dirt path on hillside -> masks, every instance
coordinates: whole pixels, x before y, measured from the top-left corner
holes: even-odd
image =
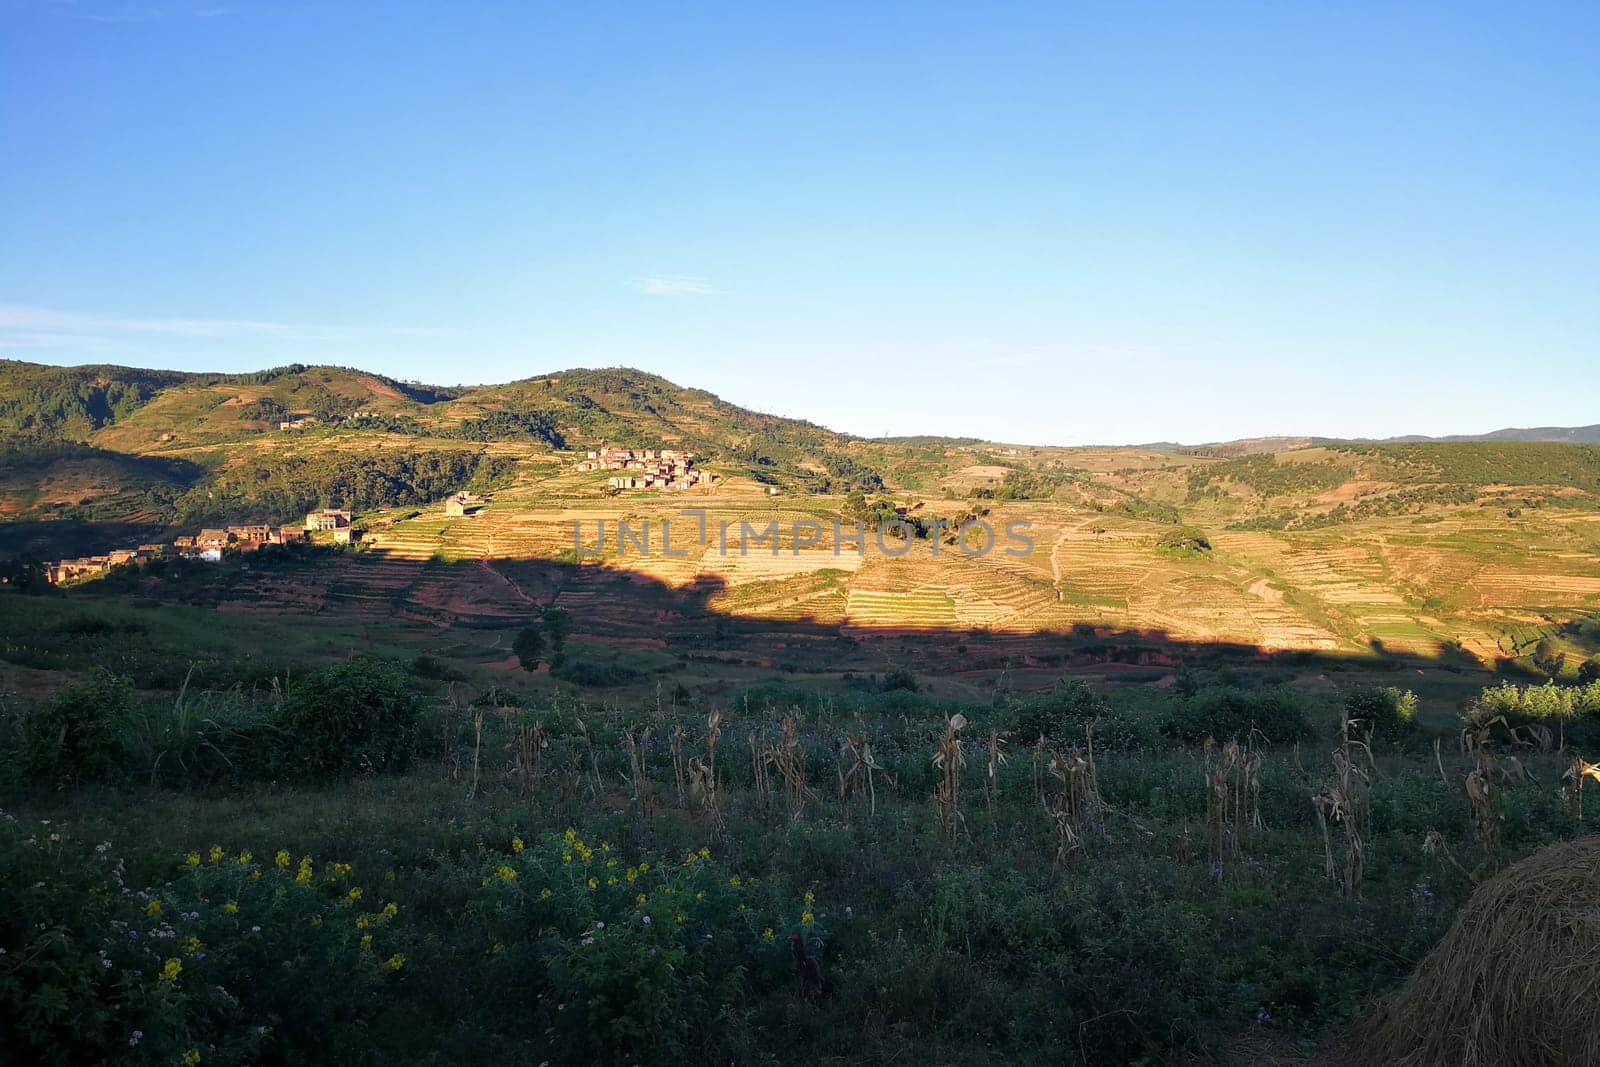
[[[1063,545],[1075,534],[1092,524],[1093,520],[1086,518],[1079,520],[1076,524],[1063,529],[1061,533],[1051,547],[1050,558],[1053,585],[1056,589],[1058,601],[1061,600],[1063,594],[1061,569],[1058,554]]]
[[[526,593],[515,580],[499,571],[493,565],[488,558],[484,557],[476,561],[479,568],[488,575],[496,579],[505,586],[518,598],[524,603],[538,607],[544,606],[540,601]]]

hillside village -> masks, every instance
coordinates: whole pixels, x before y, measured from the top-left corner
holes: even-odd
[[[578,463],[577,470],[583,472],[608,470],[630,472],[608,478],[608,487],[614,490],[646,488],[682,490],[697,485],[712,485],[717,477],[706,471],[694,468],[692,453],[669,449],[629,449],[603,446],[598,450],[588,450],[586,459]]]
[[[315,533],[329,533],[334,544],[348,544],[360,539],[353,526],[351,513],[346,510],[324,508],[306,514],[303,524],[251,524],[202,529],[195,534],[175,536],[171,544],[148,543],[129,549],[118,549],[105,554],[60,560],[46,565],[45,574],[49,583],[60,584],[97,576],[119,567],[168,558],[192,558],[213,562],[221,560],[223,551],[255,552],[268,545],[286,545],[309,542]]]

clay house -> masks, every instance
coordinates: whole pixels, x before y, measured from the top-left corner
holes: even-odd
[[[307,514],[305,521],[305,530],[310,531],[334,531],[344,528],[348,528],[351,524],[351,513],[345,510],[324,508]]]
[[[318,420],[307,413],[295,413],[289,418],[279,422],[279,431],[285,431],[299,429],[315,424]]]
[[[467,492],[460,492],[446,499],[444,507],[446,516],[459,517],[473,515],[485,505],[490,502],[490,498]]]
[[[93,556],[73,559],[65,559],[49,567],[46,578],[52,583],[56,584],[103,573],[109,570],[111,565],[107,556]]]
[[[230,545],[234,536],[224,529],[202,529],[195,539],[196,546],[202,553],[210,551],[220,551]]]
[[[137,556],[141,559],[152,559],[164,557],[166,553],[166,546],[162,544],[152,544],[140,544],[137,549]]]
[[[228,526],[227,531],[241,545],[249,543],[260,544],[269,541],[271,536],[271,526],[263,524],[256,525]]]
[[[288,523],[277,528],[274,536],[277,543],[286,544],[301,542],[305,541],[307,537],[307,532],[303,527]]]
[[[348,526],[339,527],[332,530],[332,537],[335,544],[349,544],[359,540],[359,537],[353,529]]]

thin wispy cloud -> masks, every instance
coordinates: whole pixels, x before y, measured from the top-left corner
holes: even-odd
[[[726,291],[715,287],[705,278],[689,276],[649,276],[639,279],[637,284],[640,292],[650,296],[688,296],[721,295]]]
[[[60,16],[81,21],[117,24],[138,23],[171,18],[213,18],[234,14],[233,7],[209,6],[197,8],[181,7],[166,8],[123,4],[81,4],[74,0],[52,0],[49,10]]]
[[[981,362],[988,367],[998,369],[1015,369],[1033,366],[1038,360],[1038,353],[1031,351],[1019,351],[994,353],[982,358]]]
[[[416,336],[439,336],[448,332],[436,328],[401,326],[351,326],[244,319],[173,317],[125,317],[59,310],[28,305],[0,303],[0,342],[29,347],[47,347],[52,340],[63,344],[75,338],[99,339],[149,337],[200,339],[222,339],[252,337],[273,337],[299,341],[328,340],[374,334]]]

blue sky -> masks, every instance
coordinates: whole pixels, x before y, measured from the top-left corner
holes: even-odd
[[[294,361],[342,363],[438,383],[502,381],[572,366],[634,365],[746,404],[858,433],[938,433],[1049,443],[1209,440],[1270,433],[1378,435],[1600,422],[1600,5],[1350,4],[261,4],[241,0],[0,0],[0,356],[237,371]]]

